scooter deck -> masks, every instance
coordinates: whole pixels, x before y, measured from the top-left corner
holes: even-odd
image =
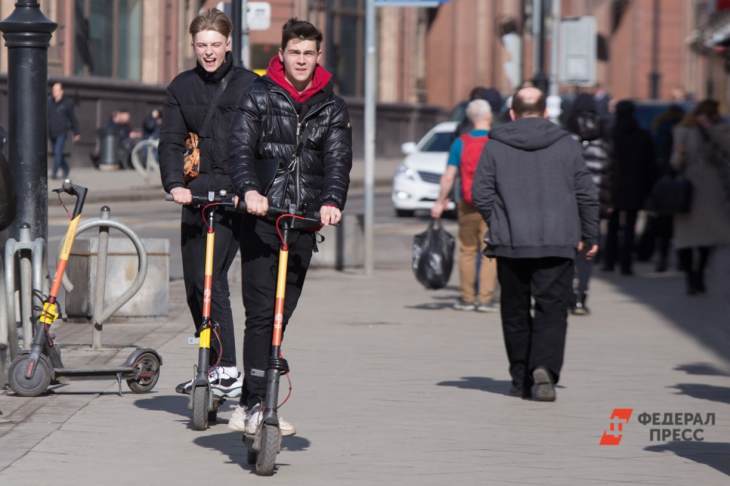
[[[115,376],[118,374],[132,374],[136,373],[135,368],[129,367],[110,367],[108,368],[55,368],[53,373],[57,376],[67,376],[71,377],[86,376]]]

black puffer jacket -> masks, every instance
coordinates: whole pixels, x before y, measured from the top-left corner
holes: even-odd
[[[342,99],[333,94],[331,84],[303,104],[295,103],[285,91],[267,76],[256,80],[241,101],[238,111],[233,117],[231,138],[229,171],[236,192],[242,197],[247,190],[256,190],[267,197],[273,206],[284,207],[287,199],[301,210],[316,211],[323,203],[332,204],[343,210],[345,206],[352,160],[350,119],[346,105]],[[302,144],[297,151],[298,139]]]
[[[201,174],[210,174],[206,179],[208,187],[201,187],[193,182],[190,189],[197,193],[212,189],[220,189],[233,190],[226,172],[230,129],[230,116],[234,111],[238,101],[257,75],[243,68],[232,66],[231,56],[228,55],[223,65],[213,73],[208,73],[199,64],[193,69],[180,73],[168,86],[160,135],[159,155],[162,181],[164,189],[168,192],[173,188],[185,186],[183,172],[185,147],[184,142],[187,132],[194,132],[200,135]],[[211,102],[220,86],[220,81],[231,70],[226,89],[220,97],[215,111],[207,128],[202,127]]]

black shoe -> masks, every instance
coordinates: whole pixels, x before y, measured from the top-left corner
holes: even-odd
[[[697,286],[697,279],[695,271],[691,271],[685,273],[687,291],[687,295],[695,295],[699,293],[699,290]]]
[[[570,310],[572,315],[581,316],[590,314],[590,310],[587,306],[586,301],[587,303],[587,294],[579,294],[575,296],[575,300]]]
[[[513,383],[510,388],[509,393],[510,396],[521,397],[525,396],[524,395],[524,390],[522,386],[518,385],[517,385]]]
[[[549,372],[544,367],[539,367],[532,371],[533,384],[531,391],[532,399],[538,401],[556,401],[556,394],[553,382]]]
[[[606,264],[601,267],[601,270],[605,272],[613,272],[615,267],[612,265]]]
[[[635,274],[631,268],[622,268],[620,272],[622,276],[623,275],[626,276],[631,276]]]
[[[657,263],[655,267],[655,272],[659,273],[663,273],[667,271],[668,267],[668,263],[666,259],[660,259]]]

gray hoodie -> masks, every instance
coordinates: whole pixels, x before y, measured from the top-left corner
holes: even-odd
[[[582,240],[588,246],[597,243],[599,234],[599,206],[597,190],[583,159],[580,145],[564,130],[543,118],[522,118],[494,129],[480,159],[473,182],[473,202],[488,224],[486,253],[491,256],[515,258],[575,257],[577,244]]]

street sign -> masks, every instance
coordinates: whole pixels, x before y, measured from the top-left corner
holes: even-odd
[[[378,7],[437,7],[448,2],[450,0],[375,0],[375,6]]]
[[[561,20],[559,37],[560,41],[559,56],[559,77],[561,83],[587,86],[596,84],[596,61],[597,29],[595,17],[589,16],[566,18]]]
[[[271,5],[267,2],[248,2],[247,7],[247,26],[249,30],[258,31],[269,30],[271,23]]]

